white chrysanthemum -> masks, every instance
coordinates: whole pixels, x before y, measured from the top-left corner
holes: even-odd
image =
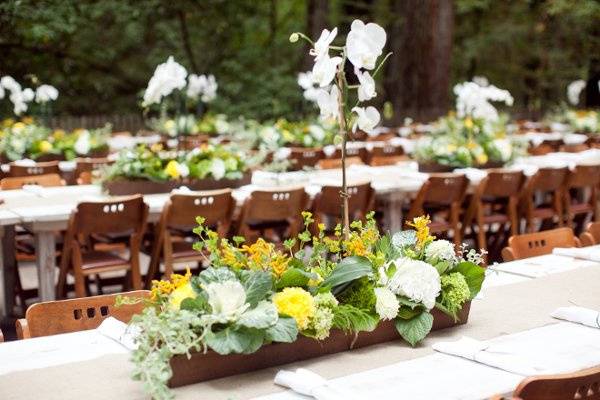
[[[213,317],[219,322],[224,323],[237,320],[241,314],[245,312],[250,307],[246,302],[246,294],[243,286],[238,281],[215,282],[206,285],[205,289],[208,296],[208,302],[211,308]]]
[[[435,240],[428,245],[425,250],[426,259],[430,260],[434,259],[441,260],[451,260],[455,258],[455,250],[454,245],[450,242],[446,240]]]
[[[510,160],[512,156],[512,144],[510,140],[505,138],[501,139],[495,139],[493,142],[494,147],[498,150],[501,156],[502,161],[505,162]]]
[[[376,311],[382,320],[390,320],[395,319],[398,313],[400,306],[399,302],[395,294],[387,288],[383,287],[378,287],[374,289],[376,300]]]
[[[36,90],[35,95],[35,99],[36,103],[44,103],[56,100],[59,94],[58,90],[54,87],[50,85],[45,84],[40,86]]]
[[[421,303],[428,309],[432,309],[435,305],[435,301],[441,290],[440,276],[435,268],[426,262],[404,258],[399,258],[394,261],[397,270],[387,283],[387,287],[397,295],[405,296],[415,302]]]
[[[212,161],[210,170],[212,175],[214,179],[218,180],[222,179],[225,175],[226,171],[226,167],[224,162],[221,158],[216,158]]]
[[[84,155],[88,154],[91,148],[91,138],[90,133],[88,130],[84,130],[79,136],[77,140],[74,145],[74,150],[75,150],[77,154]]]
[[[585,89],[587,83],[583,80],[579,79],[572,82],[568,85],[567,90],[567,95],[569,102],[573,105],[578,105],[580,100],[580,96],[581,92]]]

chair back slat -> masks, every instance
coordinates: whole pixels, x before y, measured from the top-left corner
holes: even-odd
[[[499,169],[497,170],[490,170],[485,181],[485,188],[482,194],[484,196],[489,196],[501,198],[507,198],[513,196],[518,195],[521,190],[525,180],[525,176],[522,171],[512,171]]]
[[[586,231],[582,233],[580,238],[582,246],[589,246],[593,245],[600,244],[600,222],[593,222],[588,225]]]
[[[49,162],[39,162],[34,165],[27,166],[25,165],[20,165],[13,163],[10,164],[10,168],[8,173],[9,177],[24,177],[38,175],[56,174],[60,174],[59,164],[58,161],[51,161]]]
[[[568,374],[540,376],[535,376],[527,378],[521,382],[514,392],[513,397],[523,400],[571,400],[575,399],[596,400],[600,400],[600,366]]]
[[[563,247],[579,247],[581,242],[574,236],[573,229],[566,227],[550,230],[513,236],[509,237],[508,246],[502,250],[502,256],[504,261],[510,261],[538,256],[550,254],[554,248]]]
[[[427,182],[428,184],[423,199],[425,203],[435,203],[441,205],[449,205],[458,201],[461,201],[464,196],[468,184],[468,180],[465,175],[457,174],[441,174],[431,174]]]
[[[307,197],[303,187],[296,188],[266,191],[254,191],[246,201],[243,212],[243,218],[247,221],[260,221],[264,222],[275,221],[280,221],[300,217],[301,211],[305,209],[307,204]]]
[[[536,191],[549,192],[560,190],[564,184],[569,171],[565,166],[564,168],[540,168],[536,174],[530,179],[527,185],[526,190],[531,193]]]
[[[338,169],[342,167],[342,158],[327,158],[320,160],[317,164],[317,168],[322,169]],[[360,157],[347,157],[345,163],[346,161],[346,167],[353,165],[363,165],[364,163]]]
[[[600,165],[578,165],[572,170],[568,173],[566,180],[566,187],[570,189],[571,188],[581,188],[588,187],[593,188],[597,187],[600,182]]]
[[[372,208],[373,196],[373,190],[369,182],[360,184],[348,185],[347,190],[349,195],[348,202],[350,219],[359,219],[364,218],[365,214]],[[315,214],[322,214],[334,218],[341,218],[342,214],[342,209],[340,196],[341,186],[323,186],[320,193],[316,197],[314,201],[313,210]]]
[[[11,177],[5,178],[0,181],[0,190],[11,190],[20,189],[26,185],[37,185],[47,187],[63,186],[64,182],[61,177],[57,174],[48,174],[44,175],[39,175],[19,177]]]
[[[324,159],[325,155],[322,149],[318,148],[291,148],[289,158],[291,162],[291,170],[301,170],[307,167],[314,168],[320,160]]]
[[[205,218],[205,225],[212,227],[216,227],[220,225],[229,225],[235,205],[231,189],[200,192],[192,192],[189,194],[173,194],[170,198],[170,202],[166,224],[167,228],[188,230],[196,226],[196,217],[199,216]]]
[[[148,210],[148,206],[145,204],[141,195],[137,195],[120,199],[103,202],[83,202],[78,204],[73,220],[74,234],[81,234],[86,235],[93,234],[124,233],[129,232],[133,233],[142,231]]]
[[[133,316],[143,310],[144,306],[142,302],[131,305],[114,306],[118,294],[109,294],[82,298],[36,303],[28,308],[26,314],[26,324],[19,322],[17,330],[20,338],[36,337],[60,334],[93,329],[97,328],[103,320],[111,316],[127,324]],[[150,297],[150,291],[139,290],[120,294],[125,297],[138,298]]]

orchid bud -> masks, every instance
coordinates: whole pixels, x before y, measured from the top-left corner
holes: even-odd
[[[292,33],[289,38],[289,41],[292,43],[294,43],[298,41],[299,40],[299,36],[298,33]]]

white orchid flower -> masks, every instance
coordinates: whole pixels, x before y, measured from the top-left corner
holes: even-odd
[[[39,86],[36,90],[35,95],[35,102],[39,104],[48,102],[53,101],[57,99],[59,94],[58,90],[53,86],[45,84]]]
[[[380,120],[380,115],[375,107],[370,106],[365,108],[361,107],[355,107],[351,110],[356,113],[358,117],[353,127],[353,131],[356,131],[357,127],[364,131],[368,133],[372,131],[376,127]]]
[[[355,68],[355,73],[358,78],[360,84],[358,90],[358,97],[359,101],[367,101],[377,96],[375,82],[373,78],[368,71],[362,72],[359,69]]]
[[[10,94],[9,99],[13,104],[13,111],[15,115],[20,115],[26,111],[27,111],[28,107],[23,95],[23,92],[19,90],[20,91],[17,91],[11,92],[11,96]]]
[[[3,86],[0,85],[0,100],[2,100],[5,96],[5,91],[3,87]]]
[[[375,68],[377,58],[381,55],[387,39],[385,30],[377,24],[373,23],[369,23],[365,25],[361,20],[354,20],[351,25],[351,30],[347,37],[346,44],[348,60],[357,68],[362,68],[370,70]]]
[[[570,103],[575,106],[579,104],[580,99],[580,95],[583,90],[586,86],[586,81],[579,79],[581,80],[576,80],[570,83],[567,88],[567,96]]]
[[[306,90],[311,88],[314,86],[313,83],[312,71],[308,71],[304,72],[299,72],[298,75],[298,84],[302,89]]]
[[[0,85],[12,93],[19,92],[21,92],[21,86],[15,79],[10,76],[5,76],[0,79]]]
[[[339,91],[337,86],[333,85],[329,92],[324,89],[319,89],[317,96],[317,103],[319,107],[320,111],[320,115],[322,119],[333,118],[337,118],[338,114]]]
[[[146,106],[160,102],[162,98],[169,95],[176,89],[182,90],[186,85],[187,70],[181,65],[176,62],[171,55],[166,62],[157,66],[153,75],[149,82],[143,97],[143,104]]]
[[[74,145],[74,149],[77,153],[78,154],[83,155],[88,154],[91,148],[91,136],[89,131],[88,130],[84,130],[79,136],[77,140]]]
[[[206,103],[210,102],[216,98],[216,92],[218,88],[218,85],[214,76],[215,75],[209,75],[206,77],[206,81],[203,93],[201,97],[202,101]]]
[[[35,96],[35,92],[30,88],[26,88],[22,91],[22,95],[23,101],[27,102],[27,103],[32,101],[33,100]]]
[[[310,89],[306,89],[303,93],[303,96],[306,100],[314,102],[317,102],[318,94],[322,89],[314,88],[308,88]]]
[[[318,60],[315,64],[312,71],[313,82],[317,83],[322,88],[330,85],[336,74],[337,67],[342,61],[342,57],[331,57],[327,56]]]
[[[314,43],[314,48],[310,49],[310,54],[314,56],[316,61],[320,60],[321,58],[328,57],[329,47],[335,38],[337,34],[337,28],[335,28],[331,31],[324,29],[322,32],[318,40]]]
[[[198,98],[204,89],[206,79],[204,75],[189,74],[188,79],[188,84],[186,92],[187,97],[192,98]]]

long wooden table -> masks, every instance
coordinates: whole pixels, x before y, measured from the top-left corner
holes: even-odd
[[[339,377],[433,354],[432,343],[442,340],[454,340],[464,336],[484,340],[557,322],[549,316],[555,308],[574,304],[600,310],[600,264],[596,267],[588,267],[506,285],[486,288],[481,299],[473,301],[468,323],[462,326],[434,332],[418,347],[412,348],[400,340],[361,349],[304,361],[284,366],[182,387],[174,390],[177,399],[245,400],[283,390],[272,382],[278,369],[308,368],[328,379]],[[122,353],[102,356],[91,360],[65,364],[34,370],[28,369],[0,374],[0,398],[18,400],[44,397],[48,400],[102,399],[119,398],[135,400],[147,399],[141,384],[130,379],[131,365],[127,354]],[[428,388],[436,379],[437,374],[445,374],[449,371],[432,369],[422,380],[423,393],[428,393]],[[10,361],[0,357],[0,367],[10,365]],[[402,387],[398,387],[398,395],[402,394]],[[481,398],[488,398],[493,392]],[[0,343],[0,356],[3,347]]]

